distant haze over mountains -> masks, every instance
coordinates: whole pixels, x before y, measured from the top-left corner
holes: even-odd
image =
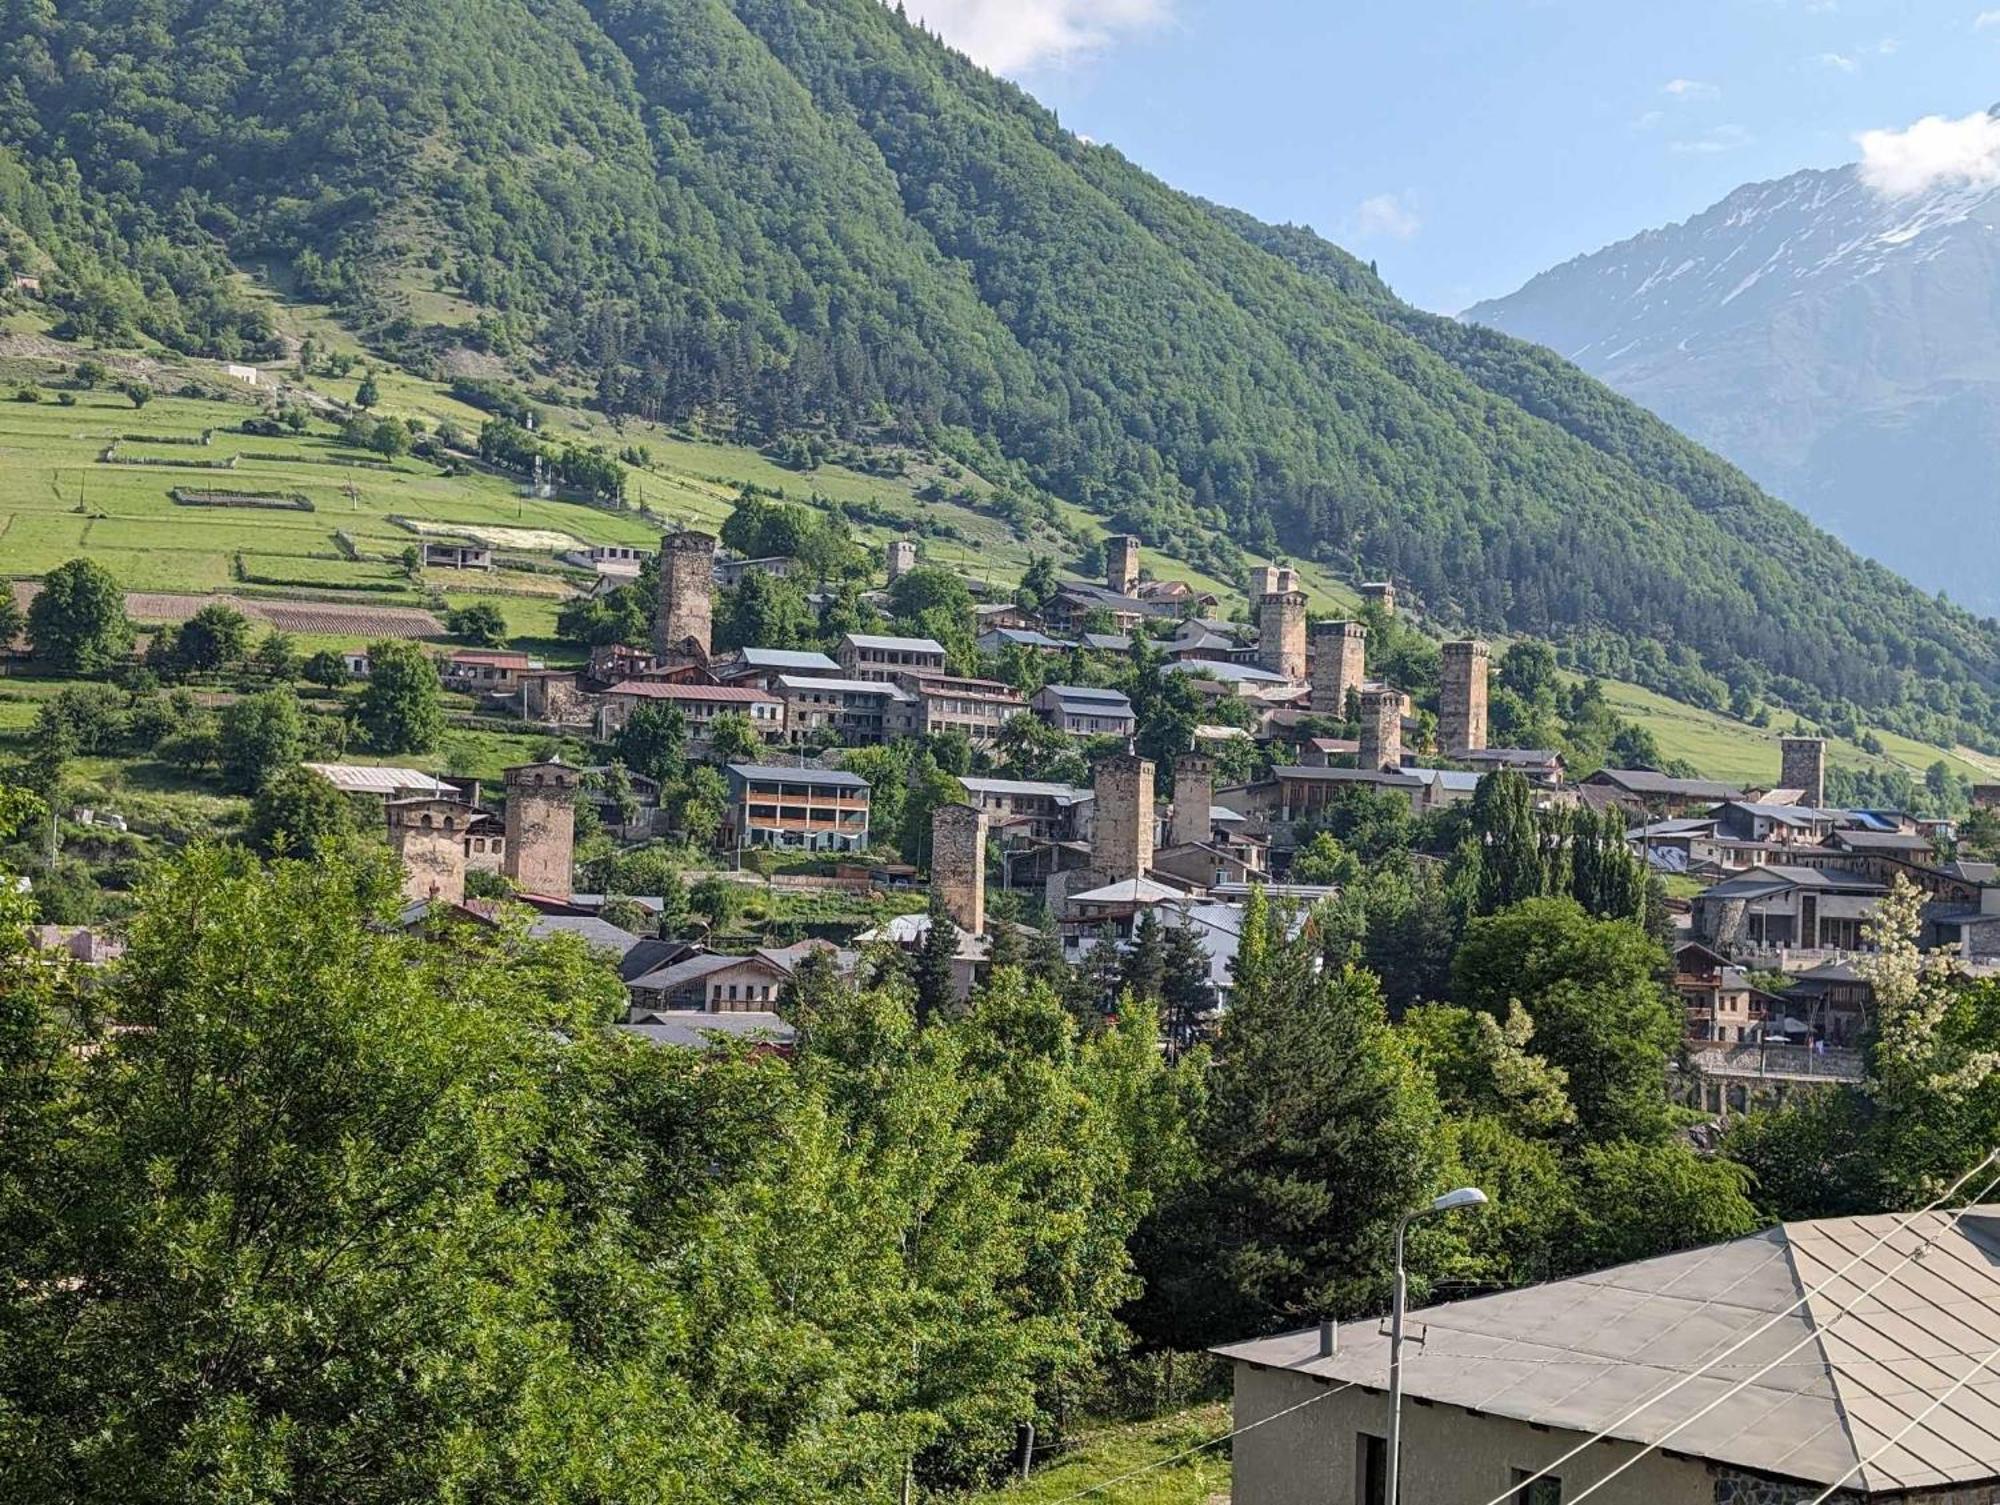
[[[1652,230],[1544,272],[1513,294],[1467,309],[1464,318],[1547,345],[1719,452],[1861,552],[1985,614],[2000,606],[2000,286],[2000,186],[1993,171],[1961,173],[1909,193],[1908,175],[1872,162],[1745,186],[1687,222]]]

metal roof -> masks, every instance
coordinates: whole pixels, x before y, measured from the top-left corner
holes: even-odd
[[[432,775],[407,767],[307,762],[303,766],[327,779],[341,792],[392,795],[415,790],[450,799],[458,798],[459,790]]]
[[[1187,674],[1208,674],[1219,680],[1227,682],[1290,683],[1288,676],[1246,664],[1194,659],[1172,660],[1162,665],[1165,671]]]
[[[790,1043],[795,1037],[795,1028],[773,1012],[709,1012],[686,1010],[649,1012],[636,1021],[617,1025],[620,1031],[641,1037],[655,1044],[698,1048],[708,1045],[713,1034],[752,1040],[767,1038],[776,1043]]]
[[[626,680],[612,686],[606,695],[650,699],[677,700],[722,703],[777,703],[774,697],[763,691],[750,687],[683,684],[644,680]]]
[[[799,669],[821,669],[837,673],[838,665],[825,654],[814,651],[746,647],[740,650],[740,660],[744,665],[768,668]]]
[[[968,793],[1044,797],[1070,802],[1091,796],[1092,790],[1057,782],[1021,780],[975,776],[962,776],[957,780]]]
[[[2000,1325],[2000,1206],[1971,1209],[1954,1228],[1944,1211],[1915,1216],[1907,1229],[1889,1215],[1783,1224],[1750,1237],[1526,1289],[1418,1310],[1407,1319],[1404,1376],[1408,1394],[1564,1430],[1669,1446],[1678,1453],[1823,1486],[1855,1473],[1846,1487],[1855,1493],[1887,1493],[1980,1483],[2000,1476],[2000,1366],[1987,1366]],[[1335,1356],[1320,1359],[1316,1329],[1236,1344],[1216,1350],[1235,1360],[1386,1388],[1387,1324],[1376,1320],[1342,1324]]]
[[[1124,692],[1113,689],[1085,686],[1049,684],[1044,687],[1044,691],[1063,700],[1098,702],[1129,708],[1130,700]]]
[[[1585,782],[1611,784],[1635,794],[1652,794],[1723,801],[1740,799],[1744,792],[1740,786],[1717,781],[1674,777],[1651,770],[1602,769]]]
[[[844,770],[823,769],[754,764],[732,764],[727,766],[730,773],[746,781],[799,783],[841,788],[868,788],[868,781],[860,776]]]
[[[892,682],[780,674],[775,677],[776,683],[788,690],[874,694],[898,701],[906,701],[913,698],[910,693]]]
[[[879,651],[895,651],[918,652],[942,656],[946,653],[942,645],[931,639],[848,633],[843,640],[856,647]]]

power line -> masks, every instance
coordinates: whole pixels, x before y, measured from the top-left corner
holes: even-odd
[[[1675,1380],[1578,1444],[1492,1499],[1485,1505],[1506,1505],[1529,1485],[1547,1476],[1644,1412],[1760,1337],[1781,1321],[1794,1314],[1878,1250],[1898,1233],[1905,1231],[1920,1217],[1928,1214],[1950,1198],[1977,1174],[2000,1158],[2000,1148],[1995,1148],[1923,1208],[1908,1215],[1891,1230],[1883,1234],[1818,1284],[1802,1293],[1792,1304],[1777,1312],[1706,1362]],[[1982,1196],[2000,1181],[1999,1176],[1980,1191]],[[1660,1444],[1655,1443],[1633,1458],[1642,1457]],[[1741,1383],[1745,1385],[1758,1376],[1754,1374]]]
[[[1328,1389],[1301,1402],[1229,1432],[1138,1468],[1060,1498],[1048,1505],[1069,1505],[1202,1452],[1352,1388],[1360,1382],[1349,1381]]]
[[[1674,1425],[1658,1438],[1646,1443],[1634,1454],[1570,1499],[1570,1505],[1575,1505],[1618,1476],[1693,1423],[1733,1398],[1784,1360],[1814,1343],[1904,1267],[1925,1253],[1962,1220],[1970,1209],[1966,1207],[1951,1215],[1941,1227],[1921,1240],[1916,1248],[1892,1264],[1845,1306],[1839,1307],[1827,1320],[1809,1326],[1806,1336],[1780,1354],[1775,1360],[1737,1382],[1714,1400]],[[2000,1176],[1996,1176],[1977,1194],[1982,1197],[2000,1182]],[[1682,1384],[1702,1373],[1704,1369],[1698,1369],[1683,1377]],[[1834,1276],[1820,1286],[1820,1290],[1840,1276]]]
[[[2000,1359],[2000,1347],[1996,1347],[1935,1398],[1878,1448],[1858,1461],[1811,1501],[1808,1505],[1822,1505],[1852,1477],[1875,1462],[1923,1422],[1975,1376]]]

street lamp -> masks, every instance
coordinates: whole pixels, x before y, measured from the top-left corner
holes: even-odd
[[[1401,1401],[1402,1397],[1401,1354],[1406,1293],[1404,1258],[1405,1233],[1409,1223],[1420,1217],[1487,1205],[1489,1199],[1483,1191],[1474,1187],[1460,1187],[1436,1198],[1427,1205],[1407,1212],[1399,1218],[1395,1228],[1394,1255],[1395,1272],[1392,1311],[1389,1379],[1390,1389],[1390,1413],[1386,1452],[1384,1505],[1398,1505]]]

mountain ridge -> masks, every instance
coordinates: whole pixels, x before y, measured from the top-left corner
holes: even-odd
[[[1176,192],[872,1],[426,0],[388,9],[286,0],[76,0],[1,37],[0,136],[57,246],[53,295],[75,331],[137,329],[220,354],[261,338],[253,315],[230,304],[229,267],[261,257],[419,367],[464,349],[594,390],[604,411],[662,418],[759,443],[798,433],[873,434],[958,455],[1023,505],[1058,494],[1220,573],[1236,571],[1238,542],[1312,557],[1349,574],[1393,573],[1441,619],[1480,630],[1554,636],[1575,665],[1709,702],[1768,699],[1827,724],[1882,723],[1935,741],[2000,744],[2000,630],[1939,605],[1846,552],[1642,411],[1531,347],[1419,315],[1342,252],[1304,231],[1262,226]],[[473,307],[469,321],[426,317],[437,293]]]

